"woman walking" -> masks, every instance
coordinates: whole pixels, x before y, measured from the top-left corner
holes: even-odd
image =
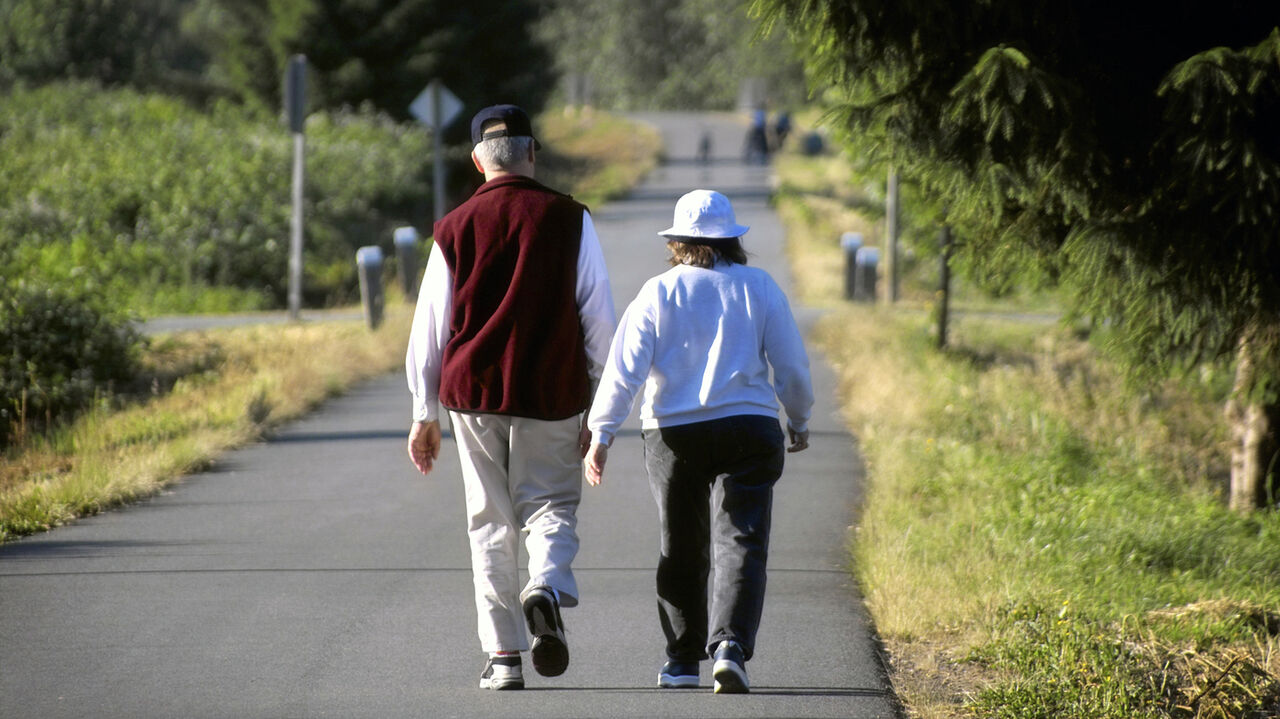
[[[593,486],[601,484],[609,447],[643,384],[641,410],[646,468],[661,522],[661,546],[656,581],[660,623],[666,638],[666,661],[659,673],[660,688],[698,687],[701,661],[712,656],[715,693],[746,693],[750,688],[744,663],[752,658],[764,600],[773,485],[783,472],[784,440],[778,419],[779,400],[786,413],[791,453],[808,447],[807,423],[813,399],[807,356],[784,294],[766,271],[748,266],[741,238],[749,228],[737,224],[730,201],[717,191],[696,190],[681,197],[675,207],[673,226],[659,233],[666,238],[672,269],[650,279],[627,309],[616,332],[588,420],[593,439],[586,461],[587,480]],[[707,600],[708,577],[712,580],[710,613]]]

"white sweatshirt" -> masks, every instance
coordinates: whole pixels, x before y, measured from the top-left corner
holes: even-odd
[[[764,270],[743,265],[723,263],[709,269],[679,265],[647,281],[623,314],[587,421],[596,441],[608,445],[631,410],[638,388],[644,385],[640,417],[643,429],[672,426],[739,415],[777,416],[779,398],[792,430],[806,431],[813,399],[807,354],[784,293]]]

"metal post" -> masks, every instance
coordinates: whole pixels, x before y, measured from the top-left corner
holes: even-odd
[[[292,207],[290,241],[289,278],[289,316],[296,321],[300,317],[302,282],[303,220],[304,156],[304,133],[293,133],[294,153],[292,175]]]
[[[432,96],[433,168],[433,190],[434,218],[437,222],[445,215],[445,193],[446,171],[444,154],[442,108],[441,85],[440,80],[432,80],[430,84]]]
[[[897,171],[891,167],[888,174],[886,204],[886,239],[885,270],[887,282],[886,301],[890,304],[896,303],[899,297],[898,263],[899,221],[900,208],[899,203],[899,183]]]
[[[305,82],[306,60],[305,55],[294,55],[290,60],[286,77],[286,111],[293,139],[292,190],[292,202],[288,288],[289,317],[294,320],[299,320],[301,305],[303,269],[303,204],[305,143],[304,139],[305,109]]]
[[[940,246],[940,285],[939,296],[937,345],[939,349],[945,349],[948,341],[949,305],[950,293],[950,273],[949,260],[951,249],[951,229],[949,225],[943,225],[940,232],[939,242]]]

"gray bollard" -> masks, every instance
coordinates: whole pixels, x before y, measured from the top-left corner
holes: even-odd
[[[378,246],[366,246],[357,249],[356,256],[360,289],[365,318],[370,329],[375,329],[381,324],[384,302],[382,280],[383,252]]]
[[[412,303],[416,300],[418,271],[417,240],[417,230],[411,226],[403,226],[395,229],[393,235],[394,245],[397,261],[397,270],[400,283],[407,301]]]
[[[860,232],[845,232],[841,237],[841,246],[843,251],[845,272],[844,277],[844,299],[853,301],[856,297],[857,289],[856,254],[863,244],[863,238]]]
[[[822,136],[817,132],[809,132],[803,138],[801,147],[803,155],[814,156],[822,154],[825,148],[825,143]]]
[[[877,267],[879,256],[879,248],[871,247],[863,247],[857,250],[855,259],[857,279],[855,300],[874,303],[876,299]]]

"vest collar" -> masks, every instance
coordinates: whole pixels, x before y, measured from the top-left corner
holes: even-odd
[[[522,187],[535,189],[548,190],[545,186],[535,180],[534,178],[523,175],[514,174],[512,175],[505,175],[486,182],[479,187],[472,195],[477,196],[498,189],[509,187]]]

